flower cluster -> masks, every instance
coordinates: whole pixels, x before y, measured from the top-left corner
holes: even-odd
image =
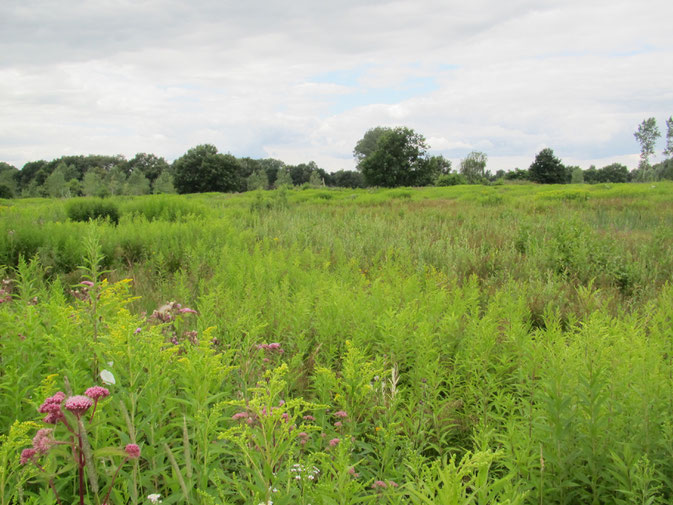
[[[246,411],[242,411],[237,413],[233,415],[231,419],[235,421],[245,420],[249,424],[253,424],[257,420],[258,416],[254,413]],[[279,406],[271,406],[268,410],[266,406],[261,408],[260,415],[262,417],[268,417],[272,415],[280,409],[285,403],[282,399],[279,403]],[[282,412],[280,417],[283,423],[288,423],[290,420],[290,416],[288,412]]]
[[[178,314],[197,314],[196,310],[190,308],[184,307],[179,303],[171,301],[154,310],[150,317],[151,318],[163,323],[169,322],[173,321]]]
[[[371,485],[372,489],[379,489],[394,488],[398,487],[398,485],[395,481],[389,480],[386,484],[386,482],[381,480],[377,480]]]
[[[262,350],[276,352],[280,354],[281,354],[285,351],[282,348],[280,343],[274,342],[275,343],[265,344],[259,344],[255,347],[259,350]]]
[[[77,470],[79,478],[79,485],[80,503],[84,503],[84,497],[86,493],[84,470],[90,453],[85,444],[86,436],[86,429],[82,419],[84,414],[94,406],[89,422],[93,419],[99,399],[109,396],[109,390],[100,386],[94,386],[87,389],[84,395],[76,395],[68,397],[60,391],[45,399],[38,409],[40,413],[48,415],[42,420],[47,424],[54,425],[54,428],[43,428],[38,430],[32,441],[32,447],[24,449],[21,453],[20,461],[23,466],[30,462],[41,471],[46,473],[44,467],[39,463],[38,458],[48,454],[53,446],[62,444],[70,446],[74,465]],[[121,466],[129,460],[137,460],[140,456],[140,449],[138,445],[132,443],[125,446],[125,457],[120,463],[112,478],[112,482],[102,503],[108,503],[109,496]],[[62,422],[67,431],[65,439],[59,440],[54,437],[56,426]],[[54,477],[50,475],[48,479],[49,486],[56,496],[57,503],[61,503],[58,493],[58,487],[53,483]],[[76,418],[77,422],[73,424],[71,415]]]
[[[294,474],[294,478],[296,481],[300,481],[304,480],[313,481],[317,478],[321,471],[315,466],[308,468],[301,464],[297,463],[290,468],[290,472]]]

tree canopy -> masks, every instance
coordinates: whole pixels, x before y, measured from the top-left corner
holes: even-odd
[[[441,171],[447,164],[427,157],[427,149],[426,140],[422,135],[407,127],[388,128],[378,127],[368,131],[358,143],[354,151],[356,159],[359,159],[358,166],[368,184],[385,187],[408,186],[419,186],[432,184]],[[376,140],[375,146],[372,150],[372,140],[375,136]]]
[[[549,148],[545,148],[537,154],[535,159],[529,169],[529,176],[531,181],[543,184],[561,184],[569,182],[570,176],[567,169],[562,163],[554,154],[553,150]]]
[[[179,194],[216,191],[223,192],[231,192],[240,190],[241,183],[238,173],[238,164],[235,156],[218,153],[217,148],[209,144],[203,144],[188,150],[188,152],[174,162],[174,186]]]

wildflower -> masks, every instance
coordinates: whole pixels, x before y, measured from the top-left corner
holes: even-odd
[[[232,420],[237,420],[244,419],[248,417],[248,414],[245,412],[238,412],[232,416]]]
[[[53,413],[60,412],[60,407],[62,402],[65,398],[65,394],[61,392],[58,392],[51,397],[48,397],[38,409],[38,412],[43,413]]]
[[[93,404],[92,400],[88,397],[83,395],[77,395],[69,398],[65,401],[65,408],[73,413],[77,416],[79,416],[88,410]]]
[[[334,447],[340,443],[340,439],[338,438],[334,438],[329,441],[329,445],[330,447]]]
[[[178,310],[178,313],[183,314],[187,313],[188,314],[197,314],[197,311],[193,309],[185,307]]]
[[[355,472],[355,471],[354,467],[350,467],[348,471],[349,474],[355,478],[357,478],[359,477],[359,473]]]
[[[316,420],[314,416],[310,415],[307,415],[303,416],[303,419],[309,421],[314,421]]]
[[[32,448],[27,448],[29,449],[24,449],[21,454],[20,464],[25,465],[28,461],[32,461],[32,460],[38,452],[36,450]]]
[[[147,499],[153,504],[162,503],[162,500],[160,500],[161,495],[157,493],[155,494],[151,494],[147,496]]]
[[[388,486],[387,485],[384,481],[378,480],[374,482],[371,487],[374,489],[380,488],[384,489]]]
[[[348,415],[345,411],[341,410],[334,413],[334,416],[344,419],[348,417]]]
[[[134,331],[134,335],[135,335],[139,334],[142,330],[142,328],[141,327],[137,327]]]
[[[342,423],[341,421],[337,421],[334,425],[337,429],[338,428],[342,427]]]
[[[90,281],[86,280],[82,281],[81,280],[81,284],[86,286],[89,287],[93,287],[94,285],[94,283]]]
[[[389,482],[388,480],[388,485],[391,487],[396,487],[394,488],[398,487],[398,484],[394,481],[390,480]]]
[[[127,444],[125,448],[125,451],[129,459],[138,459],[140,456],[140,449],[138,445],[134,444]]]
[[[103,387],[99,386],[94,386],[89,388],[85,391],[85,395],[90,398],[96,401],[101,398],[109,396],[109,390]]]
[[[58,422],[64,419],[64,417],[61,411],[60,410],[57,412],[49,413],[43,420],[44,423],[56,425]]]
[[[33,439],[33,447],[37,453],[46,454],[52,446],[56,443],[53,437],[53,429],[43,428],[38,431]]]

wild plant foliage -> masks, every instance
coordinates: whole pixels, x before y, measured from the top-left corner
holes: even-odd
[[[118,199],[119,222],[69,220],[62,204],[39,200],[17,202],[0,213],[0,256],[4,264],[0,289],[0,504],[37,503],[345,504],[376,503],[521,504],[668,503],[673,497],[673,330],[672,187],[615,185],[567,189],[515,186],[376,191],[281,190],[247,195]],[[54,425],[44,421],[52,413],[67,420]]]

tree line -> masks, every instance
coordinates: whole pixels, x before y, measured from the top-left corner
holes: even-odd
[[[312,161],[291,166],[279,160],[270,158],[266,159],[238,158],[230,154],[219,153],[215,146],[206,144],[194,147],[172,163],[154,154],[138,153],[131,160],[121,156],[94,155],[65,156],[49,161],[41,160],[28,162],[20,169],[0,161],[0,198],[29,197],[52,197],[65,198],[79,196],[140,195],[154,193],[189,193],[215,191],[236,192],[258,189],[269,189],[285,185],[302,185],[347,187],[352,188],[365,187],[364,178],[360,172],[344,170],[328,173]]]
[[[453,169],[451,161],[441,156],[429,155],[427,142],[424,136],[407,127],[377,127],[369,129],[355,146],[353,152],[357,170],[340,170],[331,174],[312,162],[290,165],[273,158],[255,159],[220,153],[215,146],[208,144],[196,146],[170,164],[162,157],[146,153],[139,153],[129,160],[121,155],[64,156],[50,161],[41,160],[28,162],[20,169],[0,161],[0,198],[27,197],[56,197],[126,195],[157,193],[237,192],[291,186],[363,188],[373,186],[386,187],[473,184],[488,184],[509,181],[527,181],[544,184],[648,182],[666,179],[673,180],[673,116],[666,121],[667,130],[664,160],[652,165],[649,158],[654,155],[656,141],[661,135],[654,117],[641,122],[634,136],[642,148],[638,167],[631,171],[623,164],[615,163],[599,168],[592,166],[588,169],[564,165],[550,148],[541,149],[528,169],[500,170],[494,173],[486,169],[488,157],[484,152],[473,151],[461,160],[458,169]]]

